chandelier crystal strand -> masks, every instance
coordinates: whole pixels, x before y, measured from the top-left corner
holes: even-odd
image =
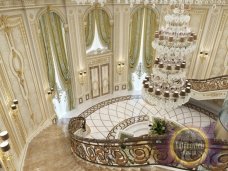
[[[153,48],[156,49],[157,55],[158,56],[155,61],[153,69],[153,74],[146,77],[143,83],[142,95],[144,100],[153,105],[159,106],[163,108],[175,108],[189,101],[191,94],[191,85],[186,78],[186,57],[190,55],[194,50],[196,46],[197,35],[189,28],[190,17],[186,11],[190,10],[190,5],[178,4],[180,5],[171,5],[171,12],[164,17],[166,25],[159,30],[160,31],[155,32],[155,38],[152,44]]]

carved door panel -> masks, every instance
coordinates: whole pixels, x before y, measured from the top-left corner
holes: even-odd
[[[110,76],[109,69],[109,64],[102,64],[104,65],[90,67],[90,76],[91,88],[91,92],[92,98],[94,98],[98,97],[102,95],[109,94],[110,92],[110,85],[109,81]]]
[[[93,66],[95,67],[90,67],[90,75],[91,79],[90,77],[91,83],[91,90],[92,98],[95,98],[100,96],[100,87],[99,72],[99,66]]]
[[[108,94],[110,93],[109,86],[110,88],[109,83],[109,76],[110,78],[109,74],[110,76],[109,71],[109,64],[103,64],[105,65],[101,65],[101,91],[102,95]]]

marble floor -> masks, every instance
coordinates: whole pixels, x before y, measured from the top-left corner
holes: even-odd
[[[77,157],[74,157],[71,152],[70,146],[70,142],[68,137],[66,137],[62,129],[62,127],[55,125],[51,125],[51,126],[42,131],[39,135],[35,137],[29,145],[24,165],[24,171],[104,171],[108,171],[112,169],[110,169],[99,167],[95,167],[88,163],[83,161]]]
[[[91,164],[80,159],[72,154],[70,148],[70,142],[68,137],[66,137],[62,127],[55,125],[51,125],[51,126],[42,131],[39,135],[35,137],[29,145],[24,165],[24,171],[170,171],[170,168],[163,167],[159,166],[140,168],[125,168],[107,167],[96,165]]]
[[[94,109],[86,116],[87,124],[91,130],[90,138],[106,138],[111,129],[120,122],[128,118],[147,114],[151,116],[166,118],[187,126],[203,129],[213,124],[215,120],[201,112],[185,106],[172,110],[161,110],[149,105],[139,98],[131,98],[117,101],[120,95],[121,94],[115,94],[93,100],[89,100],[88,102],[83,104],[75,110],[67,113],[64,117],[69,118],[83,114],[88,109]],[[63,118],[59,121],[60,125],[52,125],[44,130],[31,141],[28,148],[24,166],[24,171],[95,171],[116,171],[123,171],[128,169],[115,168],[97,167],[82,160],[77,157],[72,155],[70,148],[70,143],[66,133],[66,125]],[[136,171],[147,171],[147,169],[140,169],[136,168],[129,170]],[[148,170],[164,170],[166,169],[153,168]],[[100,104],[107,103],[107,98],[110,103],[103,106]],[[125,95],[122,92],[121,95]]]
[[[116,102],[105,106],[93,112],[93,113],[86,117],[86,121],[91,130],[91,132],[87,138],[105,139],[112,128],[121,122],[128,118],[134,117],[142,115],[148,115],[152,117],[156,117],[165,118],[173,121],[184,126],[197,128],[202,129],[209,127],[214,124],[215,120],[211,118],[203,113],[189,107],[184,106],[174,109],[167,110],[163,109],[158,109],[157,107],[149,105],[145,101],[141,99],[132,99],[121,101]],[[209,134],[213,133],[212,129],[205,132]]]

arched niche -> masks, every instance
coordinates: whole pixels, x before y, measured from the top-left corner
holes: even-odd
[[[98,5],[95,5],[95,6],[88,8],[85,12],[83,16],[83,24],[84,22],[83,29],[85,38],[86,50],[88,50],[88,49],[92,43],[92,39],[94,39],[94,32],[95,32],[94,28],[96,28],[92,25],[91,27],[87,25],[90,24],[96,24],[92,21],[89,21],[89,17],[93,16],[96,21],[97,25],[97,29],[99,33],[100,32],[99,36],[104,44],[108,47],[108,50],[112,50],[113,40],[113,17],[110,11],[110,10],[105,7],[102,7]],[[103,23],[103,31],[99,30],[101,27],[99,29],[99,24],[97,23],[98,21]],[[103,19],[98,19],[102,16],[103,16]],[[88,36],[90,37],[88,42]],[[108,36],[108,39],[105,39],[105,37],[107,38]],[[99,16],[97,13],[100,13]],[[102,13],[98,12],[98,11],[102,11],[100,12]],[[107,23],[108,25],[109,26],[106,25]],[[105,23],[102,22],[107,22]],[[108,29],[106,28],[108,27]],[[98,16],[100,17],[97,17]],[[89,34],[91,35],[88,35]]]
[[[73,95],[71,81],[73,77],[71,70],[72,70],[71,61],[70,57],[71,57],[68,32],[66,19],[63,14],[58,10],[60,9],[52,8],[48,7],[40,11],[37,15],[37,25],[39,32],[38,39],[40,50],[42,57],[43,67],[47,75],[49,84],[49,88],[53,88],[58,92],[58,82],[60,82],[56,80],[61,80],[62,88],[66,91],[70,106],[69,105],[69,109],[73,109],[74,105],[70,103],[73,101]],[[55,79],[58,77],[59,79]]]

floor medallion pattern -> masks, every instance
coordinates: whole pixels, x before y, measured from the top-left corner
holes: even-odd
[[[213,131],[214,125],[216,118],[214,114],[204,109],[195,106],[190,104],[173,109],[168,110],[164,109],[160,109],[154,106],[149,105],[145,101],[141,99],[141,96],[124,96],[110,99],[97,104],[91,107],[85,111],[80,115],[86,118],[87,125],[90,127],[91,131],[87,138],[105,139],[113,128],[115,126],[119,123],[129,118],[145,115],[148,115],[152,117],[159,117],[171,120],[185,126],[190,127],[198,128],[205,131],[208,136],[213,137]]]

